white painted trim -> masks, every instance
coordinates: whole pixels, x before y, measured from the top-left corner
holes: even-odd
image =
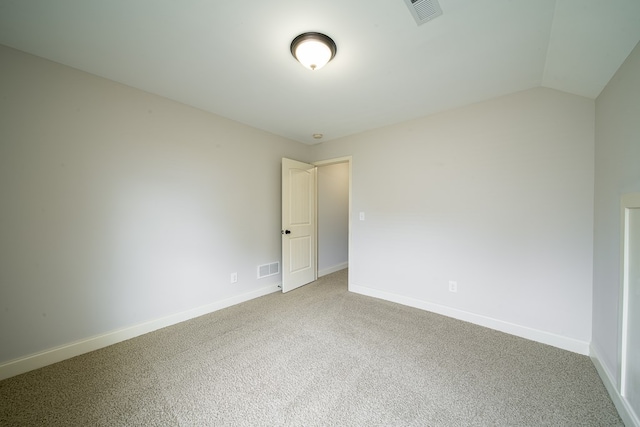
[[[0,380],[14,376],[55,363],[120,342],[172,325],[223,309],[240,303],[272,293],[280,291],[280,284],[272,285],[182,312],[113,331],[46,350],[0,364]]]
[[[386,292],[354,284],[349,282],[349,291],[385,300],[428,311],[465,321],[524,338],[566,350],[584,355],[589,355],[589,343],[571,338],[511,323],[497,319],[421,300],[396,294]]]
[[[614,376],[600,361],[600,353],[596,346],[592,343],[590,347],[590,355],[592,361],[620,416],[627,427],[640,427],[640,421],[626,400],[621,395],[615,381]]]
[[[323,269],[319,271],[318,272],[318,277],[320,277],[342,270],[348,268],[348,262],[346,262]]]
[[[324,166],[342,163],[350,163],[352,158],[352,156],[346,156],[342,157],[330,159],[320,161],[312,162],[313,165],[318,166]]]
[[[617,377],[619,386],[617,390],[621,397],[623,403],[626,410],[635,422],[635,426],[639,426],[638,419],[640,414],[636,414],[634,409],[630,406],[628,400],[625,396],[627,388],[628,354],[628,337],[636,332],[637,326],[628,322],[629,312],[629,294],[631,291],[631,286],[629,276],[630,261],[629,250],[629,209],[640,209],[640,193],[629,193],[621,195],[620,214],[620,255],[620,266],[619,309],[618,329],[619,347],[618,358],[619,368]]]

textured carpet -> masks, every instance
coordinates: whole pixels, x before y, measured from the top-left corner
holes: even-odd
[[[619,426],[623,425],[589,358],[453,319],[347,292],[345,269],[287,294],[272,294],[0,382],[0,426],[29,425],[102,426],[227,426],[563,426]]]

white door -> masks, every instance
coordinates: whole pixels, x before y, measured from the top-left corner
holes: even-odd
[[[640,193],[623,196],[623,278],[622,314],[621,393],[636,418],[640,420],[640,356],[640,306]]]
[[[282,248],[283,280],[282,289],[284,293],[311,282],[317,279],[316,258],[316,166],[289,159],[282,158]]]

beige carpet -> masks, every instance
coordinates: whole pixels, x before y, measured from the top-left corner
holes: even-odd
[[[623,425],[589,358],[442,316],[347,292],[345,269],[287,294],[273,294],[0,382],[0,425],[129,426],[482,426],[616,426]]]

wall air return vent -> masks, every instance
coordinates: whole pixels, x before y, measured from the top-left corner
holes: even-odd
[[[279,266],[279,262],[273,262],[275,263],[265,264],[258,266],[258,279],[274,275],[279,273],[280,271]]]
[[[442,15],[442,10],[437,0],[404,0],[417,23],[419,25],[423,24],[441,15]]]

